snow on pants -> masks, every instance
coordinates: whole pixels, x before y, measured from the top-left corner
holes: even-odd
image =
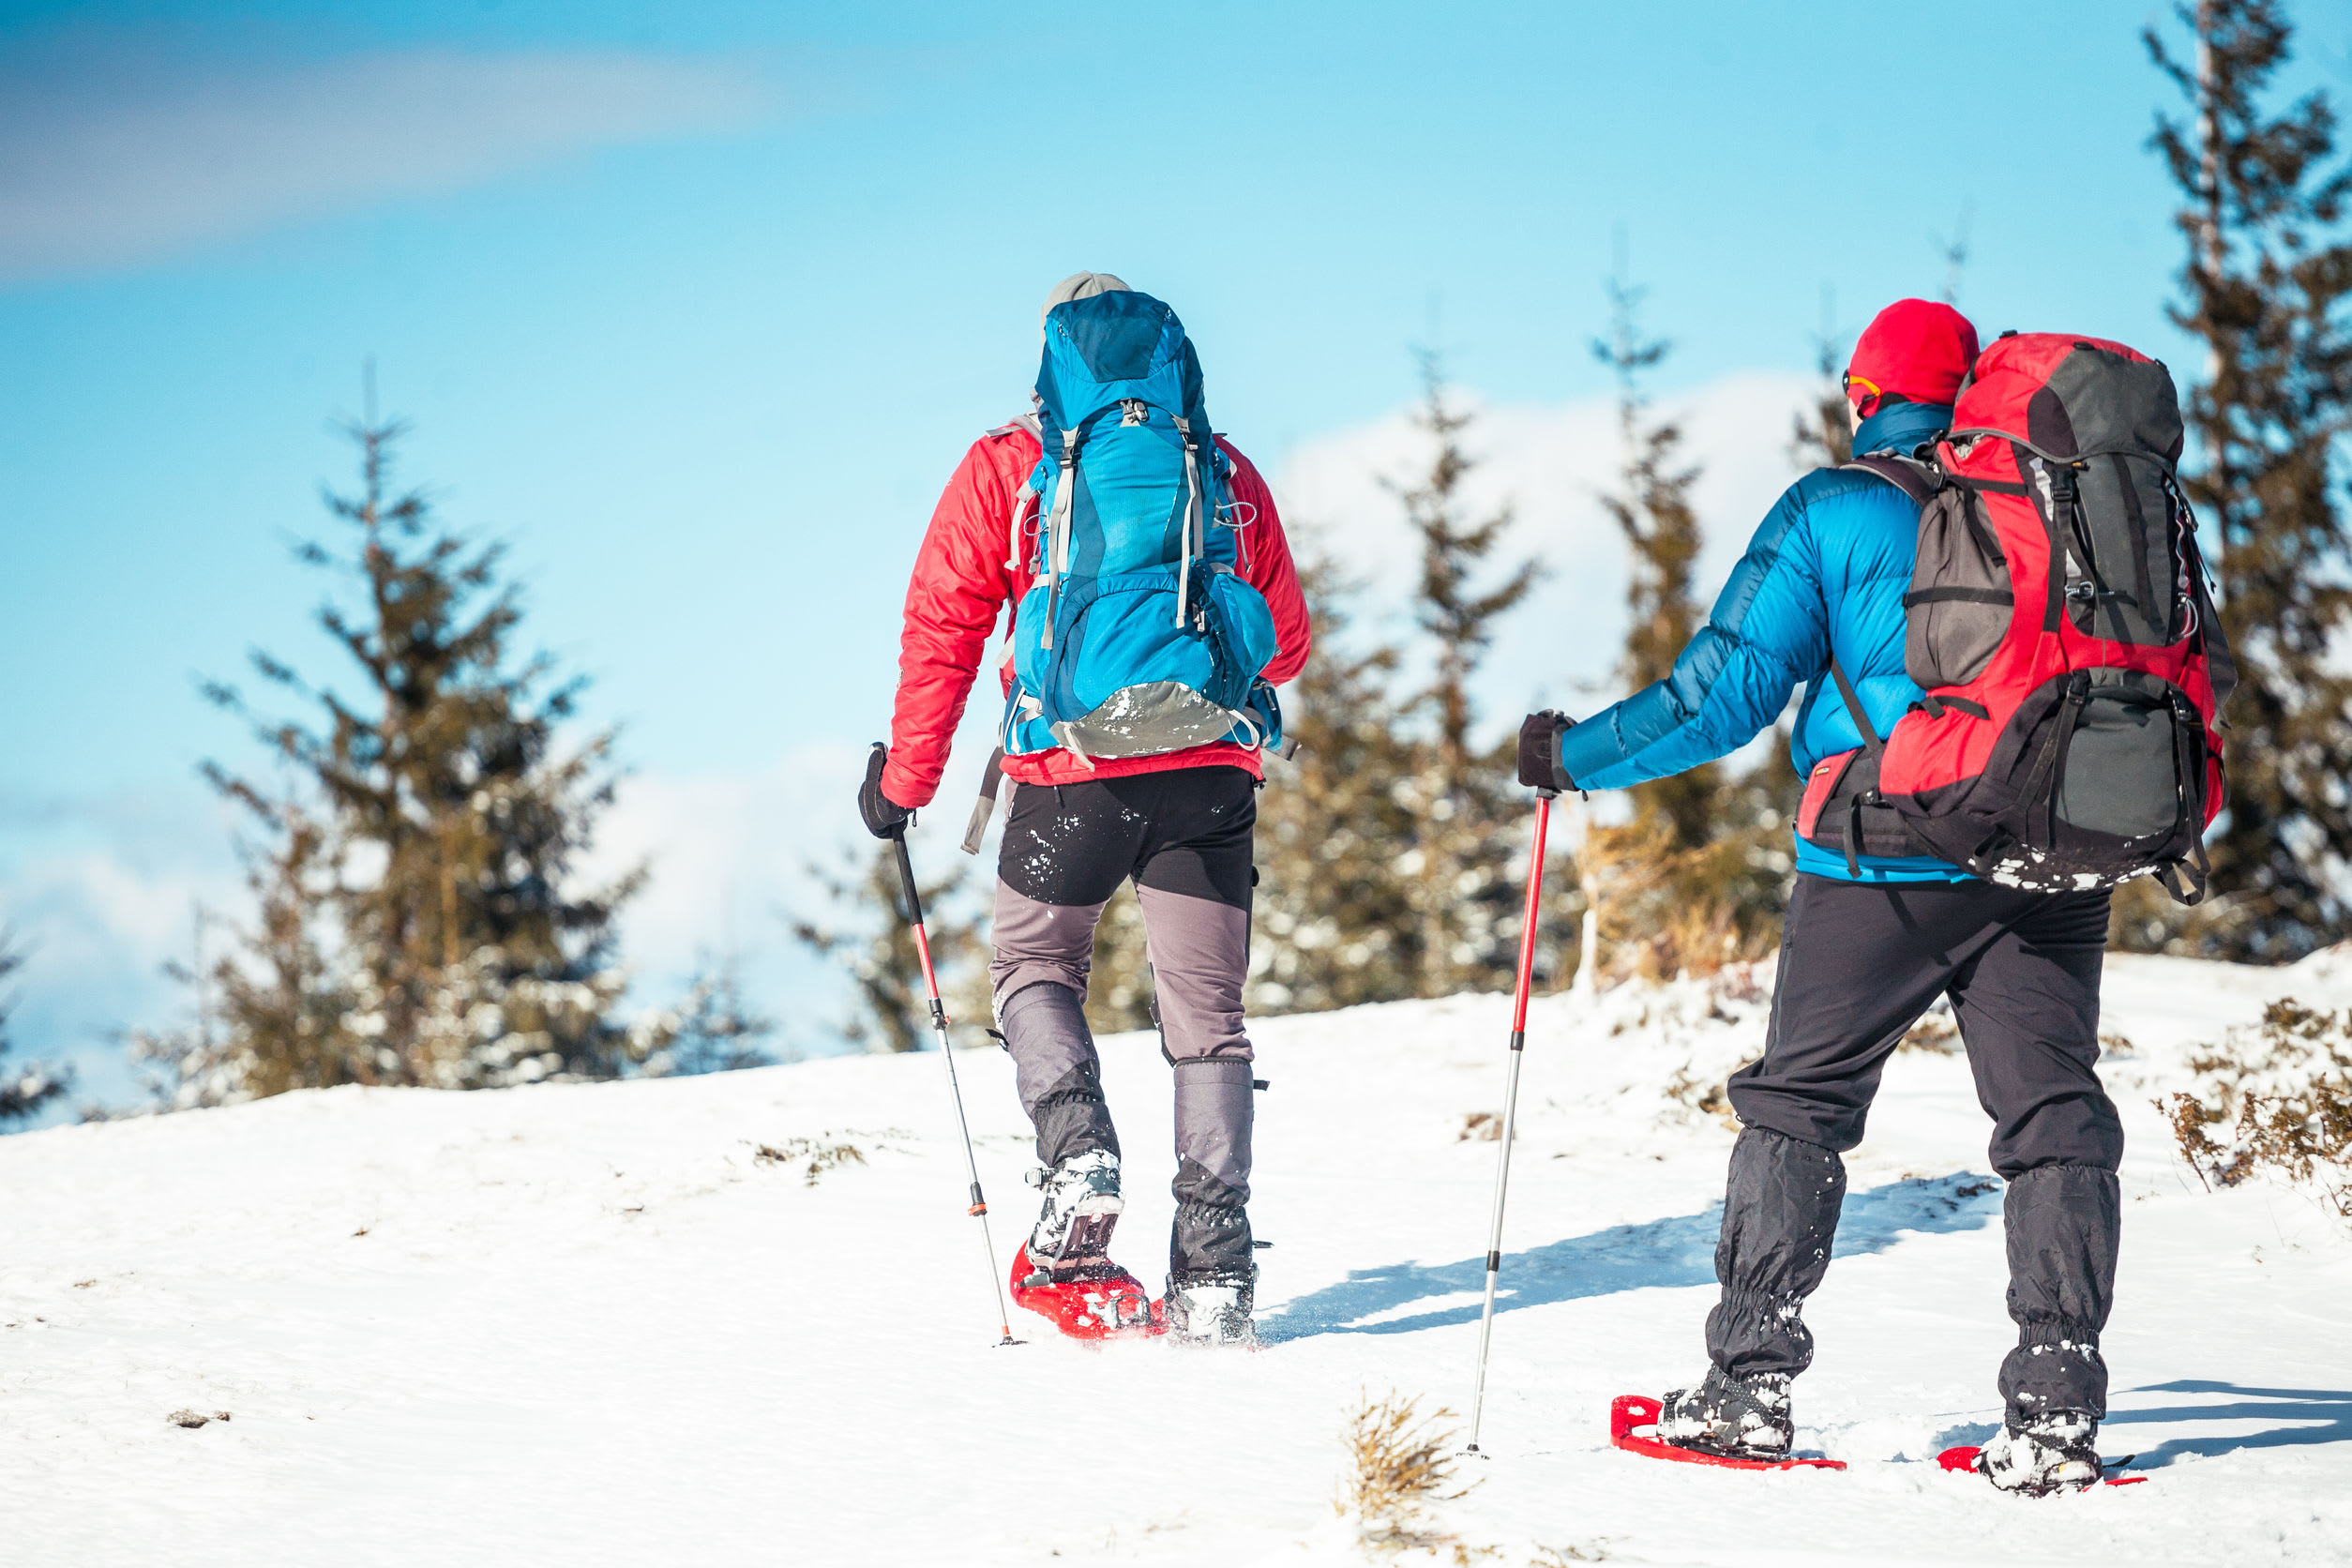
[[[1145,927],[1165,1054],[1174,1069],[1175,1212],[1168,1267],[1176,1283],[1248,1277],[1254,1264],[1246,1206],[1251,1165],[1252,1059],[1243,1015],[1254,868],[1255,780],[1242,768],[1214,765],[1087,782],[1017,786],[1003,834],[995,902],[991,978],[1001,1029],[1016,1064],[1018,1090],[1036,1129],[1038,1159],[1048,1166],[1093,1148],[1118,1153],[1118,1140],[1100,1088],[1098,1058],[1083,1011],[1097,918],[1122,881],[1133,878]]]
[[[1726,1373],[1796,1375],[1810,1364],[1814,1348],[1800,1309],[1827,1270],[1847,1182],[1840,1153],[1857,1146],[1888,1055],[1937,995],[1950,996],[1983,1107],[1994,1121],[1990,1160],[2004,1180],[2010,1307],[2020,1339],[2000,1368],[1999,1387],[2013,1421],[2055,1409],[2104,1417],[2107,1374],[2097,1346],[2111,1306],[2119,1229],[2120,1120],[2097,1078],[2099,994],[2110,905],[2108,893],[2035,894],[1985,882],[1861,884],[1800,874],[1788,911],[1765,1055],[1731,1077],[1728,1096],[1743,1126],[1732,1157],[1715,1268],[1723,1293],[1708,1322],[1709,1354]]]

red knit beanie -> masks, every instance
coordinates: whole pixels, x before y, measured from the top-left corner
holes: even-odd
[[[1895,393],[1914,402],[1952,405],[1980,349],[1976,330],[1967,318],[1949,305],[1907,297],[1880,310],[1856,341],[1844,381],[1846,392],[1864,418],[1876,412],[1883,396]]]

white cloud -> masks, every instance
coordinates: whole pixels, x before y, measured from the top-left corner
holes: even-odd
[[[586,149],[748,125],[771,110],[773,96],[759,72],[746,64],[616,52],[542,52],[492,55],[430,50],[370,53],[326,60],[224,63],[114,40],[30,52],[0,68],[0,277],[50,275],[142,263],[207,242],[396,198],[473,185]]]
[[[1463,484],[1470,518],[1508,503],[1518,517],[1493,559],[1539,556],[1549,574],[1501,629],[1478,692],[1492,725],[1511,721],[1539,699],[1576,713],[1620,695],[1608,682],[1626,625],[1627,550],[1598,497],[1618,486],[1622,449],[1614,401],[1601,397],[1553,406],[1496,405],[1463,398],[1478,416],[1464,439],[1479,463]],[[1426,468],[1430,439],[1402,411],[1306,444],[1283,463],[1274,486],[1289,528],[1319,536],[1324,548],[1367,583],[1366,603],[1406,604],[1418,568],[1418,550],[1397,500],[1380,481],[1410,482]],[[1708,542],[1696,568],[1696,593],[1711,599],[1774,499],[1795,475],[1787,452],[1793,415],[1810,400],[1811,388],[1798,376],[1745,372],[1720,379],[1686,396],[1662,400],[1651,415],[1680,420],[1685,460],[1704,464],[1694,493]]]
[[[13,979],[20,1002],[8,1028],[18,1056],[68,1060],[81,1072],[80,1097],[119,1102],[131,1094],[132,1076],[113,1038],[125,1027],[169,1024],[187,999],[160,972],[166,960],[188,960],[196,939],[196,911],[236,909],[244,897],[230,840],[231,819],[219,802],[194,791],[180,796],[119,796],[80,803],[0,802],[0,920],[25,946],[28,961]],[[227,937],[216,927],[207,933],[212,952],[219,952]]]

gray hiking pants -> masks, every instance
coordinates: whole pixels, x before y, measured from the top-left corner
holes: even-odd
[[[2107,1378],[2098,1341],[2110,1312],[2119,1233],[2120,1120],[2096,1078],[2100,980],[2108,923],[2108,893],[2040,895],[1986,883],[1859,884],[1800,874],[1788,911],[1765,1055],[1732,1077],[1728,1097],[1744,1126],[1733,1152],[1715,1268],[1723,1293],[1707,1324],[1710,1357],[1728,1374],[1795,1376],[1810,1364],[1814,1349],[1800,1308],[1826,1274],[1847,1184],[1840,1153],[1858,1145],[1886,1058],[1938,994],[1951,997],[1982,1105],[1994,1121],[1990,1161],[2004,1179],[2010,1312],[2020,1332],[1998,1380],[2011,1421],[2058,1409],[2104,1418]]]
[[[1248,959],[1256,781],[1242,768],[1216,765],[1072,784],[1016,786],[1004,830],[996,894],[991,978],[1000,1027],[1016,1065],[1018,1093],[1035,1128],[1037,1157],[1047,1166],[1094,1148],[1118,1153],[1118,1138],[1099,1084],[1099,1058],[1083,1013],[1096,922],[1121,882],[1133,879],[1145,924],[1164,1051],[1175,1073],[1174,1130],[1178,1166],[1169,1271],[1176,1284],[1249,1277],[1253,1264],[1247,1215],[1253,1113],[1251,1046],[1244,1033],[1242,997]]]

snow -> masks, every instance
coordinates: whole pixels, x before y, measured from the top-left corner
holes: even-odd
[[[0,1499],[8,1564],[173,1563],[1336,1563],[1362,1552],[1334,1513],[1341,1425],[1365,1390],[1467,1410],[1495,1142],[1459,1137],[1470,1113],[1499,1108],[1509,1002],[1489,995],[1259,1022],[1259,1229],[1263,1351],[1058,1341],[1033,1318],[1001,1349],[939,1058],[836,1060],[701,1078],[460,1093],[347,1090],[0,1139],[9,1218],[0,1261]],[[1531,1013],[1499,1313],[1477,1489],[1432,1510],[1430,1526],[1497,1564],[1594,1555],[1652,1564],[2352,1562],[2352,1240],[2301,1196],[2261,1185],[2209,1196],[2175,1159],[2152,1106],[2185,1051],[2289,991],[2314,1004],[2352,1001],[2352,964],[2327,956],[2291,972],[2112,958],[2105,1028],[2132,1042],[2107,1069],[2132,1134],[2107,1452],[2138,1452],[2150,1484],[2033,1503],[1935,1470],[1933,1454],[1992,1430],[1996,1364],[2009,1343],[1998,1206],[1964,1058],[1907,1050],[1890,1066],[1826,1287],[1810,1310],[1820,1356],[1796,1391],[1800,1445],[1850,1460],[1847,1472],[1743,1473],[1656,1463],[1606,1446],[1607,1400],[1696,1376],[1727,1130],[1695,1102],[1762,1038],[1762,996],[1738,978],[1539,1000]],[[1123,1259],[1154,1278],[1168,1216],[1168,1074],[1147,1037],[1106,1041],[1106,1086],[1129,1148]],[[1009,1063],[993,1049],[958,1053],[1000,1257],[1008,1264],[1033,1199]]]

